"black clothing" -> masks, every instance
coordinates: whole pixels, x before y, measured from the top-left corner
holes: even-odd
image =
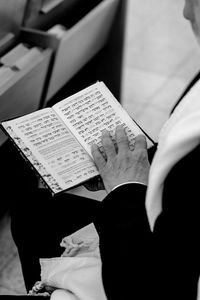
[[[108,195],[103,201],[101,209],[102,216],[99,217],[101,230],[100,241],[100,248],[103,267],[102,271],[104,286],[108,299],[185,299],[196,300],[197,294],[197,285],[200,273],[200,265],[199,261],[200,245],[198,240],[200,235],[200,222],[199,179],[198,172],[200,165],[200,145],[180,161],[173,168],[165,181],[163,196],[163,211],[157,219],[155,225],[153,233],[150,231],[144,204],[146,188],[142,185],[134,184],[120,187]]]
[[[196,299],[197,289],[197,283],[199,275],[199,256],[200,251],[198,243],[200,223],[199,210],[200,212],[199,190],[198,173],[200,166],[200,147],[198,147],[175,165],[166,179],[163,194],[163,211],[156,221],[154,232],[150,231],[145,208],[145,200],[146,186],[135,184],[125,185],[114,190],[101,202],[66,194],[52,198],[47,190],[38,190],[34,187],[26,188],[22,191],[24,184],[16,191],[20,197],[12,207],[11,212],[13,237],[18,248],[27,290],[38,280],[40,275],[39,258],[60,255],[63,249],[58,246],[62,237],[94,221],[100,236],[100,247],[102,262],[102,271],[103,281],[108,300],[129,299],[145,300],[150,299],[160,300],[169,299]],[[150,160],[152,160],[156,147],[149,151]],[[187,88],[188,92],[192,85]]]
[[[197,285],[199,274],[199,255],[200,251],[198,242],[200,223],[199,213],[200,209],[200,202],[198,198],[198,178],[195,174],[195,168],[198,172],[200,165],[200,146],[179,162],[172,170],[166,179],[163,194],[163,211],[156,221],[154,233],[151,233],[144,206],[146,187],[142,185],[134,184],[120,187],[111,193],[101,202],[80,197],[69,194],[65,194],[52,198],[47,190],[34,190],[30,193],[23,192],[11,211],[12,225],[12,233],[18,249],[27,290],[39,279],[40,270],[39,257],[47,257],[60,256],[63,250],[59,245],[61,238],[94,221],[100,234],[100,246],[103,269],[102,267],[103,282],[108,299],[124,299],[130,295],[137,299],[180,299],[187,295],[190,300],[196,299]]]
[[[47,257],[60,256],[63,250],[59,245],[61,238],[90,223],[94,222],[100,235],[100,248],[103,268],[102,273],[104,286],[108,299],[153,299],[196,299],[197,285],[199,274],[199,257],[200,249],[198,239],[199,235],[200,221],[199,213],[200,209],[200,202],[198,198],[198,178],[195,174],[195,170],[200,168],[200,146],[179,162],[172,170],[166,179],[163,194],[163,211],[157,219],[153,234],[150,230],[145,208],[145,199],[146,187],[138,184],[130,184],[118,188],[111,193],[101,202],[80,197],[69,194],[65,194],[52,198],[47,190],[39,190],[23,196],[16,206],[12,211],[12,231],[14,239],[18,248],[27,290],[39,279],[40,270],[39,257]]]
[[[21,198],[11,210],[11,227],[12,235],[17,246],[22,267],[23,275],[27,291],[30,290],[36,281],[40,280],[40,269],[39,258],[44,258],[60,256],[65,249],[59,246],[62,238],[93,222],[98,211],[99,210],[100,202],[86,198],[70,194],[64,194],[52,197],[48,191],[43,189],[38,189],[29,194],[22,193]]]

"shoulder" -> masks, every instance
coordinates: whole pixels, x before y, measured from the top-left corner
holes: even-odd
[[[197,147],[185,156],[179,161],[176,164],[172,169],[168,175],[166,181],[168,181],[169,180],[175,182],[173,183],[178,183],[180,180],[185,182],[195,181],[195,171],[198,171],[199,173],[200,161],[200,145]]]
[[[182,172],[182,175],[186,173],[184,172],[187,170],[193,170],[192,174],[193,173],[194,173],[196,167],[200,165],[200,145],[198,145],[198,146],[186,155],[175,165],[170,173],[170,175],[174,173],[178,173],[181,175]]]

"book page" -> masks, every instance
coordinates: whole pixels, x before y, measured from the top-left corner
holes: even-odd
[[[107,129],[110,133],[111,137],[115,143],[115,129],[117,125],[123,125],[128,136],[130,149],[134,149],[134,141],[137,134],[143,133],[140,129],[118,102],[103,82],[99,82],[70,97],[54,105],[54,109],[64,121],[86,150],[91,156],[91,145],[96,142],[103,154],[103,148],[101,142],[102,130]]]
[[[38,172],[43,178],[48,186],[52,189],[54,193],[62,191],[98,174],[97,170],[88,154],[86,152],[77,141],[51,108],[46,108],[22,117],[9,121],[3,122],[2,124],[17,145],[22,151]]]

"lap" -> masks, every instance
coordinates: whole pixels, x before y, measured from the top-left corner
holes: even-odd
[[[44,189],[37,189],[28,193],[22,194],[11,210],[11,229],[14,240],[18,249],[25,281],[27,288],[30,289],[31,285],[34,284],[34,281],[39,280],[40,269],[39,262],[39,258],[60,256],[63,250],[59,245],[63,237],[68,235],[88,224],[94,221],[99,209],[101,202],[67,193],[52,197],[48,191]]]
[[[59,245],[62,238],[67,235],[94,221],[96,215],[100,206],[100,202],[66,193],[54,197],[45,189],[38,189],[38,180],[35,174],[20,155],[11,142],[7,141],[0,148],[0,158],[1,172],[0,177],[2,192],[1,200],[5,203],[6,207],[5,209],[9,209],[11,216],[11,229],[12,235],[18,250],[22,266],[22,269],[27,289],[31,288],[35,281],[39,279],[40,274],[39,257],[47,257],[60,256],[63,250]]]

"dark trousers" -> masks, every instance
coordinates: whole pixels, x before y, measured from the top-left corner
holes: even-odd
[[[59,196],[52,197],[47,190],[42,189],[38,189],[26,195],[22,195],[18,202],[11,210],[11,230],[13,238],[18,249],[19,255],[21,262],[22,270],[27,291],[31,289],[34,283],[40,279],[40,271],[39,258],[43,258],[60,256],[64,250],[60,245],[62,238],[68,235],[90,223],[95,222],[95,218],[101,203],[97,201],[70,194],[63,194]]]

